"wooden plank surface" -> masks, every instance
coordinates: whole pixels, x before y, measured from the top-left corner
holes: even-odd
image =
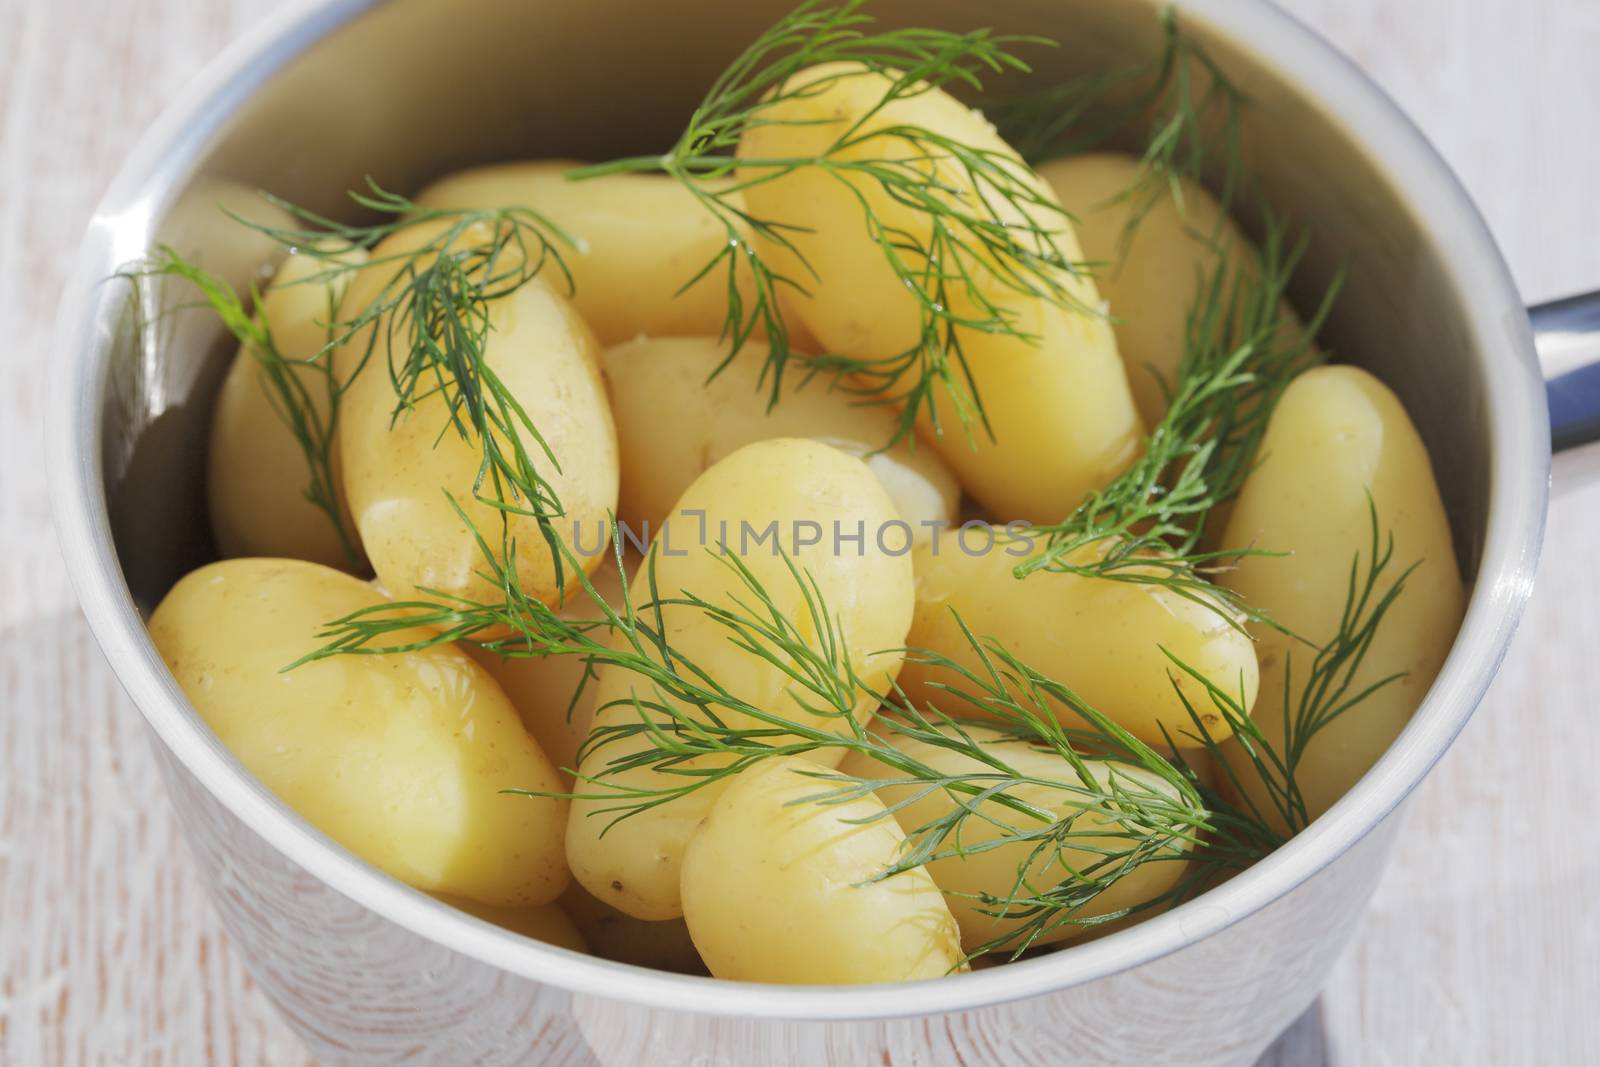
[[[236,0],[0,0],[0,322],[6,329],[0,409],[0,1064],[304,1063],[304,1054],[255,989],[212,915],[167,808],[137,716],[102,663],[76,607],[53,542],[39,443],[50,329],[64,269],[94,202],[139,131],[221,45],[245,30],[269,6]],[[1539,590],[1497,686],[1466,734],[1422,789],[1395,865],[1380,890],[1360,940],[1340,965],[1323,999],[1268,1055],[1270,1064],[1583,1063],[1600,1043],[1600,823],[1593,814],[1600,746],[1600,535],[1600,488],[1570,494],[1554,505]],[[1600,2],[1580,0],[1288,0],[1287,6],[1327,34],[1379,80],[1433,137],[1478,199],[1531,300],[1600,284]]]

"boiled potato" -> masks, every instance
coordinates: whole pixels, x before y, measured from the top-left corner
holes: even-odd
[[[1042,894],[1063,884],[1113,875],[1136,849],[1150,849],[1146,857],[1071,915],[1081,921],[1154,902],[1175,887],[1189,868],[1193,829],[1185,819],[1200,820],[1204,812],[1188,810],[1177,787],[1144,768],[1101,760],[1087,762],[1100,791],[1130,796],[1122,811],[1133,812],[1142,804],[1162,813],[1164,829],[1139,825],[1136,815],[1120,824],[1102,810],[1112,802],[1087,795],[1075,768],[1058,754],[983,728],[965,727],[967,733],[1021,776],[1064,783],[1057,787],[1028,782],[1009,788],[1005,795],[1073,823],[1059,850],[1035,853],[1039,842],[1025,841],[985,848],[990,842],[1036,831],[1044,823],[991,800],[961,825],[959,842],[968,854],[935,859],[925,867],[945,896],[961,931],[963,949],[969,952],[1019,931],[1028,923],[1020,905],[1016,916],[995,915],[1003,906],[983,903],[982,895],[1003,899],[1016,894],[1020,869],[1027,866],[1027,893]],[[956,810],[956,802],[947,792],[909,785],[887,785],[875,792],[908,836]],[[889,732],[891,745],[945,776],[994,774],[994,768],[968,754]],[[839,772],[866,780],[899,778],[905,775],[858,751],[847,755]],[[1073,938],[1097,927],[1066,923],[1041,933],[1033,944],[1049,944]],[[993,785],[994,779],[974,782],[980,789]],[[954,849],[954,835],[941,847]],[[1008,951],[1018,946],[1013,943],[997,946]]]
[[[406,362],[405,328],[385,315],[373,352],[346,394],[340,440],[346,489],[354,519],[379,580],[400,600],[422,587],[474,601],[499,602],[501,590],[483,573],[487,568],[472,530],[465,528],[450,498],[463,508],[481,536],[499,556],[503,512],[473,497],[484,455],[478,439],[465,440],[450,423],[449,401],[428,373],[411,407],[399,412],[389,366]],[[557,460],[552,464],[526,427],[518,430],[534,466],[553,488],[565,514],[553,521],[561,540],[605,543],[617,498],[618,466],[615,431],[598,364],[598,348],[587,325],[542,275],[486,304],[490,325],[484,360],[527,414]],[[392,257],[441,237],[446,229],[417,226],[389,238],[373,251],[374,266],[358,274],[345,298],[345,316],[367,307],[394,281]],[[509,527],[517,545],[517,575],[524,593],[546,601],[557,593],[556,560],[532,516],[511,515]],[[348,374],[370,339],[363,333],[340,352],[340,364]],[[492,238],[485,226],[460,235],[452,250],[474,247]],[[592,570],[604,552],[579,557]],[[423,253],[412,269],[424,270],[433,258]],[[479,492],[492,499],[496,491],[486,479]],[[511,447],[499,430],[492,430],[509,454]]]
[[[1038,171],[1073,217],[1084,255],[1099,266],[1095,278],[1113,316],[1116,339],[1139,412],[1150,426],[1163,417],[1185,347],[1191,310],[1222,262],[1243,270],[1252,283],[1259,277],[1260,254],[1209,191],[1188,179],[1179,179],[1180,195],[1159,195],[1151,202],[1122,196],[1141,179],[1142,159],[1118,152],[1092,152],[1043,163]],[[1308,342],[1296,312],[1285,303],[1280,309],[1278,340],[1285,348]],[[1135,210],[1144,212],[1130,234],[1128,226]]]
[[[919,547],[913,556],[917,575],[917,607],[907,647],[936,652],[981,675],[981,660],[958,624],[957,614],[977,639],[993,638],[1029,667],[1072,688],[1091,706],[1151,746],[1164,744],[1163,727],[1173,742],[1191,749],[1204,743],[1174,684],[1180,689],[1213,738],[1226,737],[1232,729],[1198,681],[1176,667],[1163,648],[1238,700],[1247,713],[1257,698],[1258,668],[1251,637],[1216,610],[1224,607],[1219,599],[1208,606],[1156,585],[1042,572],[1017,580],[1011,570],[1036,548],[1025,536],[1009,538],[998,530],[992,543],[974,534]],[[899,684],[918,705],[930,703],[949,714],[972,715],[978,710],[936,688],[942,682],[971,692],[972,686],[947,668],[929,664],[912,655],[900,673]],[[1090,563],[1096,546],[1088,546],[1071,562]],[[1056,714],[1071,714],[1056,704]]]
[[[530,938],[577,952],[589,953],[591,949],[578,927],[563,909],[554,903],[522,908],[496,907],[461,898],[440,894],[439,899],[482,920]]]
[[[504,794],[509,789],[554,792],[563,788],[554,768],[524,730],[508,700],[488,675],[453,644],[389,655],[337,656],[282,670],[320,645],[316,635],[328,621],[387,603],[369,584],[320,565],[289,560],[241,559],[211,564],[187,575],[169,592],[149,621],[150,636],[180,686],[219,738],[251,772],[320,830],[373,865],[417,888],[497,906],[524,907],[547,903],[559,895],[569,880],[561,855],[566,802]],[[396,644],[425,639],[425,633],[393,634]]]
[[[789,365],[784,395],[776,407],[769,407],[770,389],[760,381],[767,354],[766,345],[751,341],[715,378],[710,377],[727,356],[727,343],[706,337],[637,340],[607,349],[604,360],[618,426],[622,464],[619,516],[635,530],[657,529],[687,485],[713,463],[745,444],[775,437],[810,437],[863,458],[888,492],[907,528],[882,531],[891,549],[905,550],[954,518],[961,493],[954,477],[931,450],[906,441],[880,452],[895,434],[898,419],[890,408],[862,405],[821,378],[806,380],[804,366]]]
[[[804,802],[830,786],[812,775],[826,774],[828,768],[804,758],[769,758],[742,770],[721,796],[688,846],[681,873],[685,918],[697,949],[716,978],[794,984],[843,984],[885,982],[938,977],[963,967],[957,924],[927,869],[916,866],[886,879],[872,881],[899,858],[905,838],[878,800],[866,796],[834,805]]]
[[[987,413],[994,439],[975,425],[968,440],[947,389],[935,387],[941,433],[924,417],[920,428],[974,497],[998,518],[1039,521],[1064,515],[1134,461],[1143,430],[1099,295],[1087,274],[1056,270],[1053,280],[1072,296],[1067,306],[1041,296],[1021,294],[1001,282],[993,259],[962,263],[987,298],[1006,312],[1021,337],[967,328],[956,329],[974,385]],[[805,229],[787,232],[795,251],[767,242],[761,253],[778,272],[804,281],[809,292],[785,297],[826,350],[862,359],[890,360],[921,345],[920,302],[891,267],[865,219],[864,202],[891,235],[905,234],[925,248],[933,225],[927,211],[899,202],[869,178],[842,178],[819,167],[803,167],[745,190],[753,214]],[[969,177],[952,160],[930,161],[905,139],[870,134],[897,125],[917,125],[1014,161],[1015,173],[1048,200],[1052,195],[981,116],[939,89],[928,89],[896,100],[867,117],[890,83],[893,73],[868,73],[845,64],[806,68],[788,86],[805,89],[766,110],[740,141],[741,180],[772,172],[748,165],[752,159],[818,157],[859,120],[850,149],[832,153],[833,160],[914,160],[913,166],[937,170],[939,180],[960,191],[968,210],[982,210]],[[1070,260],[1082,259],[1069,221],[1038,207],[1036,222],[1055,231],[1057,247]],[[1007,224],[1026,222],[1021,210],[986,191],[987,208]],[[947,299],[957,316],[987,317],[959,285]]]
[[[779,548],[798,567],[808,572],[842,633],[842,649],[869,689],[883,693],[900,666],[900,651],[911,620],[913,594],[910,556],[883,553],[868,536],[860,550],[835,551],[831,533],[836,522],[853,530],[863,520],[869,530],[895,517],[892,503],[864,462],[814,441],[781,438],[747,445],[716,463],[688,487],[654,541],[656,587],[662,600],[672,600],[688,591],[716,606],[751,602],[750,592],[714,548],[720,541],[745,564],[766,589],[778,611],[813,641],[817,626]],[[596,898],[642,920],[665,920],[683,915],[678,876],[685,846],[721,790],[714,783],[618,822],[606,810],[620,802],[611,790],[671,788],[685,784],[685,775],[644,768],[609,771],[611,763],[650,745],[649,739],[629,738],[587,748],[580,772],[600,781],[584,785],[591,798],[572,803],[566,852],[574,875]],[[734,644],[728,629],[695,607],[668,603],[661,608],[664,635],[676,652],[752,707],[808,724],[829,726],[829,718],[814,710],[822,701],[777,665]],[[657,692],[630,670],[609,666],[599,669],[595,727],[638,724],[640,713],[631,698],[657,699]],[[630,593],[638,613],[654,624],[648,564],[634,577]],[[746,542],[742,523],[760,532],[773,523],[781,544]],[[851,712],[862,722],[876,709],[876,699],[862,691]],[[718,708],[718,717],[732,726],[748,721],[737,713]],[[689,766],[714,767],[718,761],[707,755]],[[806,544],[814,530],[821,530],[819,543]]]
[[[596,687],[592,678],[576,704],[572,703],[587,670],[583,656],[567,654],[526,657],[506,656],[470,642],[462,645],[488,671],[514,705],[523,723],[570,787],[579,748],[587,737],[594,714]],[[614,610],[622,610],[624,582],[609,548],[589,580],[596,590]],[[575,578],[568,581],[564,595],[557,600],[558,613],[567,620],[600,618],[602,613]]]
[[[573,277],[573,302],[604,345],[618,344],[640,335],[689,336],[721,334],[728,307],[724,264],[686,288],[695,275],[728,247],[725,225],[675,178],[656,174],[618,174],[572,182],[564,176],[580,163],[561,159],[488,165],[454,174],[431,185],[415,198],[424,208],[490,210],[522,205],[538,212],[576,242],[576,248],[553,236],[554,245]],[[815,341],[791,319],[786,321],[792,345],[811,352]],[[741,271],[741,292],[746,303],[754,299],[747,268]],[[742,208],[742,198],[735,194],[730,203]]]
[[[575,881],[562,896],[560,905],[583,936],[593,954],[618,962],[680,973],[705,974],[705,969],[683,920],[649,921],[636,919],[598,900]]]
[[[1259,464],[1244,485],[1223,542],[1234,548],[1254,546],[1288,555],[1244,557],[1222,582],[1291,631],[1321,645],[1336,636],[1347,603],[1352,564],[1360,555],[1362,576],[1371,562],[1371,509],[1375,507],[1381,537],[1393,536],[1394,555],[1379,588],[1384,591],[1410,564],[1420,563],[1387,613],[1347,691],[1352,696],[1390,674],[1405,673],[1330,722],[1306,743],[1295,773],[1310,819],[1319,816],[1359,780],[1397,737],[1428,690],[1452,644],[1464,610],[1465,595],[1446,516],[1425,447],[1397,397],[1372,375],[1355,367],[1331,366],[1307,371],[1288,388],[1275,411],[1261,447]],[[1291,717],[1296,712],[1316,650],[1265,627],[1256,627],[1262,672],[1261,697],[1253,718],[1275,750],[1283,753],[1285,740],[1284,675],[1290,671]],[[1236,739],[1223,749],[1230,765],[1244,780],[1247,793],[1265,814],[1277,812]]]
[[[303,559],[347,570],[360,569],[361,560],[351,558],[330,516],[306,497],[311,476],[304,451],[285,422],[256,355],[241,346],[230,367],[219,394],[213,416],[208,455],[207,495],[212,527],[221,556],[273,556]],[[311,254],[291,254],[280,266],[257,311],[284,359],[303,363],[313,358],[327,345],[344,286],[343,278],[318,278],[336,266]],[[329,418],[328,384],[323,372],[308,366],[291,370],[303,384],[316,417],[325,422]],[[338,451],[332,450],[335,499],[347,529],[354,536],[339,470]],[[339,262],[358,266],[365,258],[363,250],[351,249],[339,255]]]

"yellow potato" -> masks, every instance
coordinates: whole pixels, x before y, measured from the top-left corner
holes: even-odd
[[[560,905],[583,935],[592,953],[603,958],[638,966],[681,973],[706,974],[705,969],[683,920],[649,921],[636,919],[598,900],[575,881],[562,896]]]
[[[489,672],[515,706],[525,727],[571,786],[570,770],[576,768],[578,749],[588,735],[594,712],[596,690],[593,680],[585,687],[577,705],[572,702],[586,671],[583,657],[575,655],[554,655],[535,657],[506,657],[470,642],[462,646]],[[609,547],[589,581],[612,608],[621,610],[623,582]],[[576,578],[569,580],[559,614],[568,619],[595,619],[601,617],[600,609],[591,601]]]
[[[1405,673],[1329,723],[1307,743],[1295,773],[1310,819],[1322,814],[1360,778],[1397,737],[1428,690],[1452,644],[1464,610],[1464,591],[1445,513],[1425,447],[1399,401],[1387,387],[1366,372],[1346,365],[1309,370],[1291,385],[1275,411],[1261,447],[1260,464],[1246,481],[1223,542],[1230,547],[1256,546],[1290,555],[1247,557],[1222,580],[1252,604],[1309,641],[1324,643],[1336,636],[1347,601],[1352,564],[1359,552],[1362,576],[1371,562],[1371,507],[1375,506],[1381,537],[1393,536],[1394,557],[1381,580],[1381,593],[1411,564],[1420,562],[1382,622],[1348,691],[1349,696],[1398,671]],[[1262,672],[1261,696],[1253,718],[1276,751],[1284,747],[1284,678],[1292,658],[1291,715],[1295,714],[1316,651],[1267,628],[1257,628]],[[1232,767],[1244,777],[1248,794],[1266,812],[1276,811],[1235,739],[1223,749]]]
[[[561,853],[566,802],[504,794],[503,790],[559,791],[561,781],[493,680],[453,644],[405,654],[339,656],[281,670],[319,645],[315,634],[328,621],[387,602],[371,585],[320,565],[289,560],[241,559],[208,565],[186,576],[170,591],[149,621],[150,636],[178,683],[218,737],[251,772],[320,830],[376,867],[418,888],[498,906],[523,907],[550,902],[568,883]],[[398,633],[395,643],[422,639],[422,633]]]
[[[497,907],[486,905],[468,899],[439,894],[440,900],[485,921],[530,938],[574,951],[588,953],[590,948],[579,928],[563,909],[554,903],[522,908]]]
[[[1204,742],[1174,687],[1175,680],[1213,738],[1226,737],[1232,729],[1198,682],[1172,664],[1164,649],[1237,698],[1248,712],[1257,697],[1258,668],[1251,638],[1210,608],[1159,586],[1043,572],[1016,579],[1011,570],[1036,549],[1025,535],[1010,540],[999,531],[990,549],[988,539],[971,531],[916,550],[917,608],[907,646],[936,652],[981,675],[979,658],[959,626],[955,612],[978,639],[992,638],[1033,669],[1075,690],[1087,703],[1150,745],[1163,744],[1163,726],[1173,742],[1191,750]],[[970,691],[973,687],[948,670],[912,658],[903,667],[898,683],[914,701],[931,703],[952,715],[972,715],[976,709],[934,688],[939,681]],[[1076,561],[1089,562],[1092,545]]]
[[[721,542],[748,567],[769,593],[779,612],[808,636],[817,627],[778,547],[810,575],[840,631],[842,649],[869,688],[882,693],[900,666],[901,647],[911,620],[913,578],[910,557],[881,552],[868,535],[859,553],[850,545],[836,552],[832,534],[835,522],[851,534],[861,522],[868,530],[895,517],[891,501],[863,462],[828,446],[805,440],[777,439],[749,444],[716,463],[689,486],[653,544],[656,586],[662,599],[677,599],[686,590],[715,605],[751,604],[751,595],[713,546]],[[566,850],[574,876],[599,899],[639,919],[664,920],[682,915],[678,875],[685,846],[721,790],[715,783],[614,824],[608,788],[659,789],[685,785],[685,775],[646,767],[606,773],[613,761],[653,745],[646,739],[631,737],[588,748],[580,770],[603,781],[586,787],[596,798],[573,801]],[[823,702],[774,664],[733,644],[729,630],[694,607],[668,604],[662,610],[664,634],[681,659],[691,661],[748,705],[806,724],[845,730],[814,709]],[[634,672],[610,665],[599,670],[596,728],[640,723],[632,698],[657,700],[657,693]],[[654,625],[647,564],[632,580],[631,595],[642,616]],[[876,700],[863,691],[851,711],[862,722],[876,709]],[[770,523],[782,546],[745,537],[745,531],[764,532]],[[730,726],[750,722],[737,713],[718,708],[718,716]],[[712,757],[697,757],[699,767],[714,765]],[[820,543],[806,544],[817,530]],[[816,637],[806,642],[820,651]]]
[[[965,328],[955,331],[996,439],[975,425],[969,442],[945,388],[935,388],[942,434],[924,416],[920,427],[974,497],[998,518],[1039,521],[1063,515],[1134,461],[1143,431],[1099,296],[1090,277],[1056,269],[1053,280],[1072,296],[1067,305],[1005,286],[991,258],[963,261],[986,298],[1006,312],[1017,330],[1031,339]],[[920,304],[889,264],[866,222],[863,200],[892,236],[907,235],[926,248],[931,228],[929,213],[899,203],[873,180],[851,177],[850,184],[818,167],[805,167],[745,190],[753,215],[806,229],[786,234],[814,269],[814,278],[796,254],[769,241],[761,253],[779,272],[803,280],[810,293],[785,296],[826,350],[864,359],[889,360],[920,345]],[[763,122],[747,130],[738,149],[744,181],[770,172],[747,165],[756,158],[815,158],[880,101],[890,76],[838,65],[805,69],[790,84],[807,90],[763,112]],[[1000,138],[984,118],[941,90],[928,90],[897,100],[871,115],[852,136],[858,143],[831,156],[835,161],[908,160],[925,170],[937,166],[939,180],[961,191],[967,211],[982,210],[970,179],[949,159],[934,163],[902,139],[870,134],[894,125],[917,125],[1014,161],[1015,173],[1045,199],[1053,195]],[[1067,218],[1032,207],[1036,223],[1052,229],[1061,254],[1074,261],[1082,258]],[[987,206],[1006,224],[1025,223],[1023,211],[986,190]],[[960,316],[987,317],[959,286],[946,297],[950,309]]]
[[[221,387],[213,417],[209,447],[207,492],[211,523],[222,556],[272,556],[303,559],[347,570],[359,569],[360,563],[349,556],[330,516],[306,497],[311,474],[304,451],[285,422],[256,355],[241,346]],[[311,280],[330,269],[330,263],[310,255],[292,254],[281,264],[257,311],[285,360],[310,361],[329,341],[343,285],[342,279]],[[326,422],[329,413],[328,384],[322,372],[305,366],[291,371],[303,384],[317,418]],[[342,487],[336,448],[332,452],[335,498],[353,539],[354,533]],[[341,255],[341,261],[357,264],[365,260],[365,252],[355,248]]]
[[[340,437],[345,483],[354,519],[379,580],[400,600],[420,586],[473,600],[498,602],[500,590],[483,575],[486,565],[472,531],[466,528],[446,494],[454,498],[498,556],[503,512],[472,497],[484,453],[476,435],[468,442],[450,426],[449,403],[428,371],[414,405],[398,414],[389,365],[406,362],[405,324],[393,324],[386,315],[382,329],[395,335],[393,352],[382,337],[346,395]],[[525,426],[518,429],[536,470],[550,483],[565,512],[555,523],[559,537],[571,545],[575,536],[604,543],[617,498],[618,470],[616,439],[593,336],[571,305],[540,276],[486,305],[491,324],[484,359],[541,434],[558,463],[551,463]],[[523,592],[546,601],[557,592],[555,561],[533,517],[514,515],[509,524],[517,545],[517,572]],[[355,278],[343,306],[346,317],[369,305],[392,276],[394,265],[380,262],[441,232],[418,226],[387,240],[372,253],[376,263]],[[367,338],[355,338],[340,354],[342,373],[349,373]],[[459,239],[456,248],[471,247],[489,239],[489,230],[480,226]],[[486,479],[480,492],[492,499],[496,492]],[[510,445],[500,431],[492,431],[510,456]],[[592,568],[602,556],[598,552],[583,559]],[[431,259],[423,255],[415,269],[423,270]]]
[[[1163,416],[1185,346],[1190,315],[1204,284],[1210,282],[1225,254],[1230,269],[1245,267],[1253,281],[1257,276],[1260,254],[1207,189],[1191,181],[1181,180],[1181,202],[1163,190],[1147,208],[1144,199],[1120,198],[1140,178],[1141,159],[1120,152],[1095,152],[1063,158],[1041,165],[1038,171],[1076,221],[1076,232],[1086,259],[1097,264],[1096,280],[1113,316],[1116,339],[1140,415],[1152,427]],[[1280,311],[1279,343],[1289,346],[1304,340],[1304,329],[1292,308],[1285,304]],[[1136,208],[1145,211],[1126,244],[1127,226]]]
[[[711,375],[727,356],[727,344],[711,337],[670,339],[641,339],[607,349],[603,358],[618,426],[622,473],[619,516],[636,531],[658,528],[684,489],[709,466],[744,444],[776,437],[811,437],[864,459],[886,489],[906,527],[882,531],[890,550],[908,551],[911,544],[928,538],[937,524],[951,523],[961,494],[955,479],[931,449],[906,440],[886,451],[878,451],[892,439],[899,419],[888,406],[862,406],[856,397],[834,389],[822,378],[806,381],[806,367],[791,363],[786,372],[785,394],[777,407],[769,407],[769,385],[760,382],[768,348],[752,341],[713,379]]]
[[[960,843],[969,853],[935,860],[926,865],[961,929],[963,949],[969,952],[1024,929],[1029,918],[1018,904],[1016,916],[994,915],[1005,907],[982,902],[980,894],[1003,899],[1016,895],[1020,868],[1027,866],[1028,887],[1022,894],[1042,894],[1068,882],[1109,877],[1144,847],[1147,857],[1070,915],[1082,921],[1154,901],[1177,885],[1189,867],[1192,827],[1182,824],[1184,805],[1179,790],[1147,769],[1106,761],[1088,762],[1100,791],[1125,793],[1133,799],[1122,810],[1135,812],[1142,803],[1163,813],[1162,830],[1127,821],[1120,825],[1102,811],[1110,801],[1086,795],[1076,770],[1059,755],[981,728],[968,727],[966,731],[1022,776],[1064,783],[1060,788],[1031,783],[1012,786],[1005,795],[1073,822],[1058,851],[1036,852],[1039,842],[1025,841],[984,849],[987,843],[1037,830],[1045,824],[993,800],[982,804],[980,817],[969,817],[960,827]],[[910,784],[879,787],[876,794],[908,836],[957,809],[950,794]],[[943,775],[993,774],[993,768],[969,755],[890,733],[893,746]],[[865,779],[900,778],[905,774],[854,751],[839,765],[841,773]],[[1048,944],[1073,938],[1097,927],[1066,923],[1042,932],[1033,944]],[[981,789],[994,784],[993,779],[973,782]],[[953,835],[942,848],[955,848]],[[1014,950],[1017,942],[995,947]]]
[[[416,199],[424,207],[475,210],[522,206],[538,211],[578,243],[576,248],[555,237],[554,244],[574,278],[573,302],[604,345],[616,344],[643,335],[666,336],[718,335],[727,315],[726,268],[722,265],[686,289],[682,288],[727,247],[727,229],[680,181],[664,175],[630,174],[571,181],[564,174],[581,164],[563,159],[489,165],[450,175],[425,189]],[[790,342],[803,351],[813,351],[814,341],[789,318]],[[746,269],[741,271],[742,296],[748,302],[755,298]]]
[[[697,948],[714,977],[791,984],[857,984],[939,977],[963,967],[958,930],[937,886],[924,867],[914,867],[883,880],[871,881],[899,858],[904,836],[878,800],[866,796],[833,806],[801,801],[830,787],[810,774],[826,774],[826,767],[803,758],[769,758],[744,769],[724,792],[687,848],[682,873],[685,918]]]

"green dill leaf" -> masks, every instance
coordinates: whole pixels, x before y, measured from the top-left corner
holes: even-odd
[[[558,588],[565,578],[554,522],[564,511],[546,471],[560,471],[559,461],[524,408],[488,362],[492,304],[553,269],[569,295],[574,284],[558,246],[573,240],[548,218],[527,207],[469,211],[425,208],[370,181],[366,190],[349,194],[355,206],[382,216],[377,223],[347,224],[264,194],[267,200],[294,220],[294,225],[265,224],[228,212],[237,223],[266,237],[286,252],[317,258],[323,267],[291,284],[319,284],[342,292],[359,273],[379,272],[385,279],[366,303],[329,309],[326,345],[311,359],[294,365],[316,371],[328,411],[324,417],[274,344],[264,320],[247,310],[244,298],[172,249],[163,248],[135,273],[173,276],[188,281],[264,369],[269,398],[305,455],[310,478],[306,495],[336,523],[353,564],[360,561],[354,531],[345,529],[335,500],[332,457],[340,403],[353,381],[377,359],[393,386],[395,420],[428,397],[443,397],[446,414],[438,433],[456,435],[479,452],[480,463],[470,490],[475,499],[503,514],[533,517],[556,563]],[[387,238],[409,231],[424,237],[403,250],[350,261],[346,249],[377,250]],[[352,353],[343,368],[334,355],[342,350]]]
[[[751,338],[764,333],[769,347],[761,379],[774,405],[781,399],[782,378],[793,354],[779,299],[785,289],[804,294],[817,275],[794,241],[806,228],[793,220],[758,217],[743,207],[743,192],[806,169],[840,182],[861,206],[862,224],[893,271],[919,303],[920,338],[906,351],[876,360],[829,352],[810,362],[808,373],[826,372],[843,389],[868,402],[896,405],[902,415],[891,445],[909,435],[923,415],[940,431],[935,400],[947,395],[964,431],[993,432],[968,368],[961,335],[972,330],[1024,337],[1008,304],[1018,295],[1081,308],[1065,279],[1080,271],[1059,242],[1067,217],[1022,163],[1010,154],[967,144],[922,126],[876,121],[891,104],[936,89],[980,90],[986,76],[1029,69],[1017,49],[1052,44],[1043,38],[917,28],[877,29],[862,0],[831,6],[810,0],[779,21],[735,59],[708,91],[671,150],[661,155],[623,159],[578,169],[569,175],[575,180],[615,173],[658,171],[681,181],[726,229],[728,242],[686,285],[720,269],[727,279],[728,312],[722,333],[732,360]],[[826,148],[809,157],[733,157],[745,133],[766,126],[815,124],[778,116],[776,109],[850,78],[882,79],[881,96],[850,124],[841,123]],[[929,226],[926,236],[889,224],[875,209],[869,189],[916,213]],[[772,267],[762,246],[787,248],[801,264],[798,276]],[[808,80],[805,71],[823,64],[844,64],[846,69]],[[740,276],[748,276],[751,299],[741,297]]]

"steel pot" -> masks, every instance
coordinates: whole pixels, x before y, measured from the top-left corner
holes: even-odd
[[[1343,265],[1349,280],[1325,338],[1338,355],[1365,364],[1400,393],[1432,451],[1472,598],[1453,651],[1413,722],[1380,763],[1327,815],[1271,858],[1193,902],[1128,930],[1053,955],[934,982],[858,988],[777,987],[668,975],[574,954],[484,924],[391,880],[332,843],[246,774],[191,709],[146,637],[140,613],[209,552],[202,496],[204,431],[230,343],[204,316],[164,316],[158,289],[136,299],[108,277],[162,241],[241,283],[262,258],[214,208],[259,187],[328,211],[367,174],[403,190],[463,164],[523,156],[602,158],[664,143],[717,68],[789,6],[788,0],[664,4],[625,0],[451,0],[313,0],[282,11],[220,57],[147,134],[94,215],[60,315],[49,448],[60,542],[90,624],[112,666],[149,723],[168,787],[225,923],[260,984],[321,1062],[616,1064],[1249,1064],[1312,1000],[1355,925],[1391,851],[1403,801],[1460,731],[1495,674],[1531,587],[1546,509],[1552,425],[1528,316],[1483,221],[1448,168],[1384,95],[1320,39],[1265,0],[1182,0],[1183,23],[1252,99],[1243,133],[1250,164],[1272,202],[1316,235],[1301,280],[1310,295]],[[977,11],[957,0],[884,0],[875,9],[888,21],[1048,34],[1065,46],[1039,57],[1044,77],[1150,57],[1161,44],[1154,9],[1146,0],[992,0]],[[1566,362],[1555,397],[1562,445],[1591,441],[1597,429],[1594,303],[1577,300],[1540,312]]]

